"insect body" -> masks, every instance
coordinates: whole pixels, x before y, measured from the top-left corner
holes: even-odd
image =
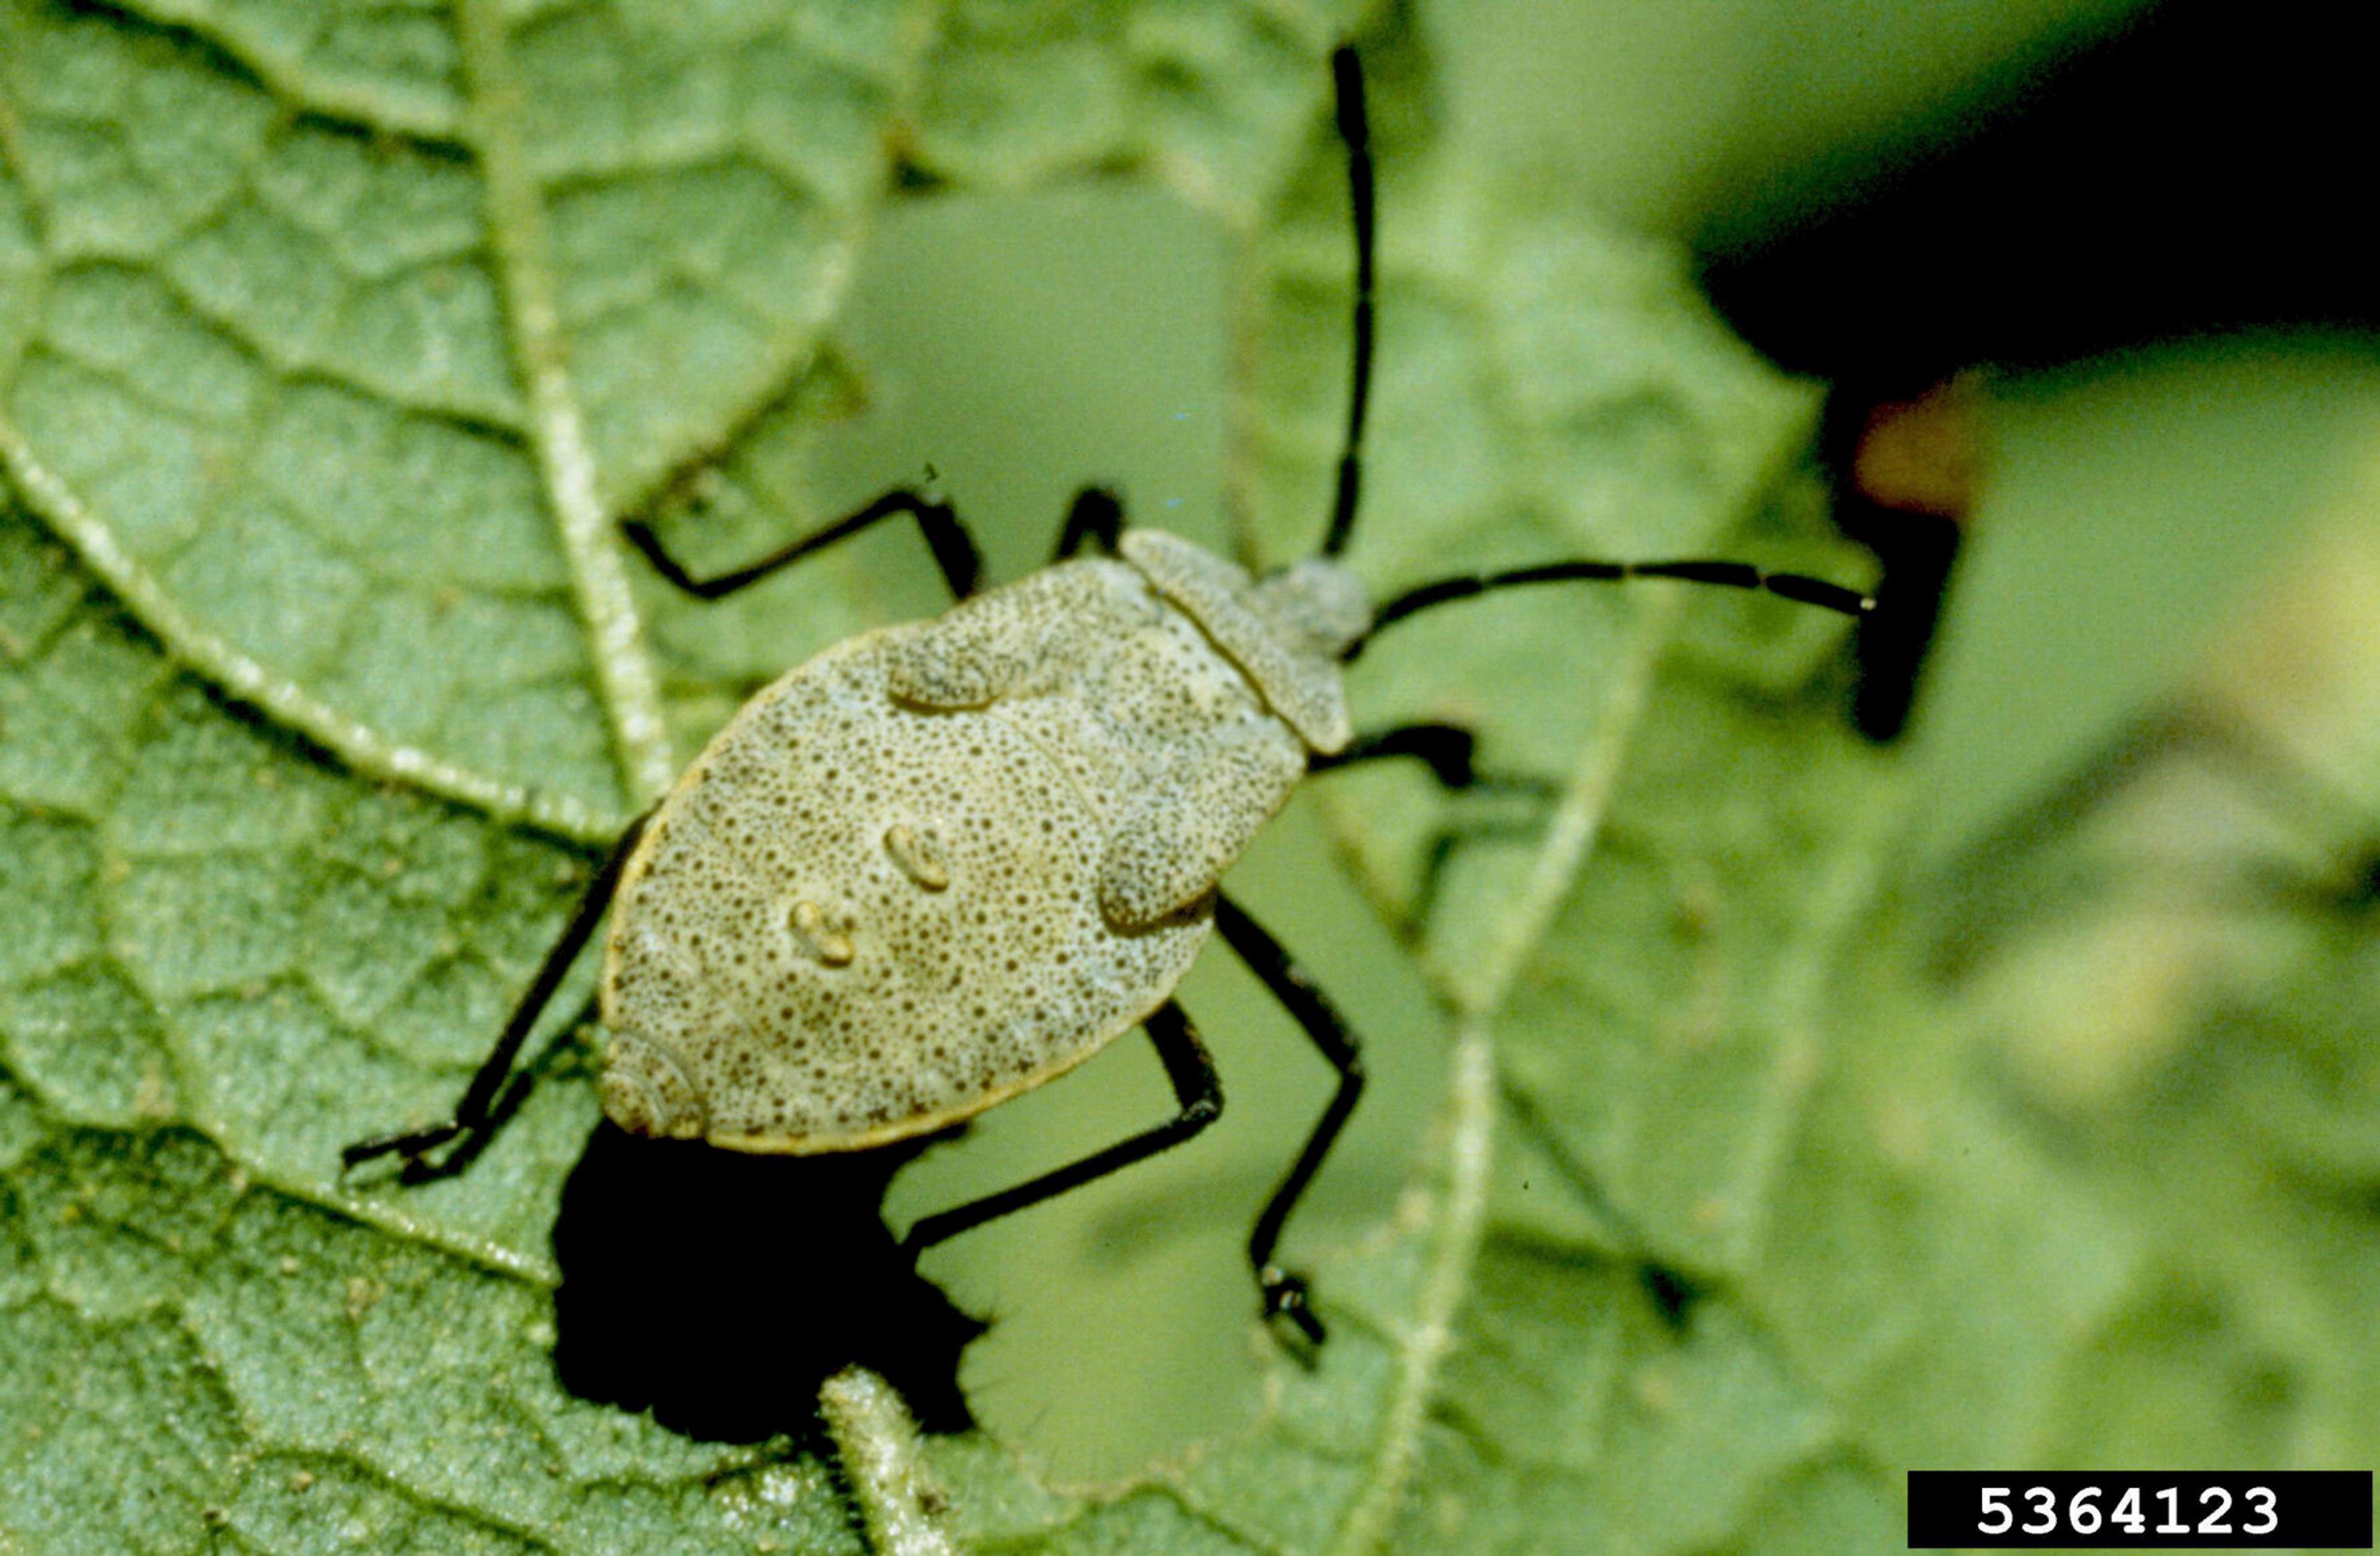
[[[1373,336],[1373,197],[1360,68],[1344,49],[1334,57],[1340,129],[1348,148],[1357,264],[1353,389],[1333,509],[1321,553],[1262,578],[1164,531],[1126,528],[1118,500],[1095,487],[1075,499],[1050,566],[1012,585],[978,593],[978,553],[940,494],[902,488],[747,567],[707,580],[690,577],[641,523],[624,531],[666,580],[706,600],[730,593],[890,517],[914,517],[958,604],[940,619],[867,633],[825,651],[760,692],[707,748],[660,806],[625,833],[447,1122],[350,1145],[346,1163],[397,1153],[408,1180],[458,1169],[500,1122],[519,1047],[607,910],[613,913],[599,1000],[611,1039],[601,1085],[606,1112],[627,1130],[756,1152],[799,1154],[862,1149],[946,1128],[1078,1064],[1137,1023],[1149,1034],[1178,1103],[1175,1115],[1078,1161],[916,1222],[903,1241],[913,1252],[1181,1143],[1220,1114],[1220,1080],[1173,990],[1206,941],[1218,931],[1300,1025],[1338,1075],[1334,1094],[1255,1223],[1247,1246],[1266,1311],[1322,1340],[1303,1279],[1273,1262],[1284,1223],[1357,1101],[1365,1074],[1345,1021],[1284,949],[1220,888],[1223,874],[1307,773],[1384,758],[1415,758],[1450,788],[1474,782],[1470,732],[1433,723],[1357,733],[1346,709],[1341,670],[1376,632],[1420,611],[1508,588],[1653,576],[1767,591],[1855,615],[1873,602],[1837,585],[1729,562],[1571,561],[1435,579],[1374,607],[1339,558],[1354,521]]]
[[[626,1128],[757,1151],[799,1153],[862,1148],[946,1126],[1072,1067],[1147,1016],[1168,997],[1209,934],[1220,877],[1305,774],[1308,753],[1335,754],[1351,738],[1337,657],[1368,622],[1358,584],[1328,562],[1257,585],[1245,571],[1160,530],[1123,533],[1120,559],[1072,560],[969,600],[938,621],[879,630],[831,649],[758,695],[695,762],[647,826],[621,877],[602,983],[602,1021],[613,1036],[602,1082],[605,1112]]]

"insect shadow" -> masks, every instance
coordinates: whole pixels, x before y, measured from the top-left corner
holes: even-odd
[[[555,1296],[557,1375],[581,1399],[650,1413],[662,1427],[697,1439],[745,1442],[788,1435],[803,1447],[824,1450],[814,1405],[823,1381],[852,1364],[874,1369],[899,1390],[927,1431],[961,1432],[974,1424],[956,1379],[962,1351],[988,1329],[920,1275],[885,1225],[880,1206],[892,1177],[938,1136],[876,1151],[801,1157],[760,1156],[718,1150],[701,1142],[639,1137],[605,1120],[565,1182],[552,1240],[563,1279]]]
[[[956,1434],[976,1425],[957,1380],[962,1353],[990,1324],[960,1309],[917,1270],[917,1250],[903,1248],[883,1220],[881,1204],[892,1178],[926,1149],[963,1134],[964,1125],[868,1152],[786,1158],[720,1151],[702,1142],[640,1137],[604,1119],[565,1180],[551,1240],[562,1279],[555,1295],[555,1369],[563,1387],[583,1400],[650,1414],[664,1428],[698,1440],[750,1443],[783,1436],[814,1452],[827,1450],[814,1404],[825,1380],[851,1365],[868,1367],[899,1388],[925,1431]],[[436,1162],[408,1163],[402,1181],[418,1183],[461,1174],[540,1083],[574,1069],[598,1010],[592,999],[542,1045],[488,1108],[489,1128]]]

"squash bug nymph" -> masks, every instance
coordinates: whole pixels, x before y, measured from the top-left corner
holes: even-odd
[[[917,1222],[904,1241],[912,1253],[1188,1140],[1221,1113],[1221,1081],[1173,990],[1217,930],[1293,1016],[1338,1074],[1335,1093],[1254,1225],[1248,1247],[1265,1313],[1324,1339],[1304,1280],[1274,1259],[1285,1222],[1355,1105],[1365,1080],[1357,1042],[1332,1004],[1280,943],[1220,889],[1224,874],[1306,774],[1391,756],[1418,759],[1449,788],[1474,783],[1471,733],[1451,724],[1411,724],[1359,734],[1346,709],[1342,671],[1373,634],[1416,611],[1508,587],[1657,576],[1771,592],[1855,615],[1871,602],[1832,584],[1725,562],[1570,562],[1436,580],[1378,606],[1340,558],[1354,523],[1373,339],[1374,199],[1361,68],[1352,49],[1333,57],[1339,129],[1348,152],[1356,258],[1353,387],[1332,511],[1320,554],[1262,577],[1167,532],[1127,526],[1116,497],[1093,487],[1075,498],[1050,566],[1007,586],[979,590],[978,549],[939,491],[901,488],[749,566],[710,579],[690,577],[638,522],[624,532],[668,582],[707,600],[731,593],[880,520],[903,515],[917,521],[957,604],[939,619],[872,630],[827,650],[756,694],[613,852],[448,1122],[351,1145],[347,1165],[394,1152],[414,1179],[440,1172],[487,1136],[522,1040],[608,909],[599,1012],[611,1039],[600,1084],[604,1112],[625,1130],[752,1152],[802,1154],[865,1149],[944,1129],[1065,1072],[1135,1025],[1148,1032],[1178,1101],[1176,1115],[1081,1161]]]

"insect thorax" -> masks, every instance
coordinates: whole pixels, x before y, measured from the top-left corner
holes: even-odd
[[[603,1014],[615,1037],[603,1084],[606,1112],[638,1133],[702,1136],[738,1149],[795,1152],[856,1149],[953,1123],[1083,1060],[1167,997],[1209,930],[1216,883],[1302,776],[1307,750],[1346,739],[1335,664],[1317,655],[1296,612],[1329,617],[1331,579],[1273,590],[1170,535],[1132,531],[1122,560],[1068,562],[969,600],[937,620],[870,633],[832,648],[759,693],[703,752],[657,813],[624,877],[606,959]]]
[[[1343,748],[1353,733],[1344,700],[1341,658],[1372,624],[1368,598],[1356,577],[1330,558],[1312,557],[1259,580],[1234,564],[1162,530],[1136,529],[1126,531],[1119,547],[1124,558],[1141,570],[1171,602],[1192,617],[1239,666],[1276,711],[1317,753],[1330,754]]]

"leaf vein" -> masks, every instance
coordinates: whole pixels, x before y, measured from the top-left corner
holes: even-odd
[[[658,683],[620,546],[598,488],[595,460],[567,364],[568,347],[559,313],[540,195],[530,171],[521,119],[526,89],[514,74],[504,17],[492,0],[470,0],[460,7],[462,39],[489,204],[489,220],[516,357],[528,383],[532,436],[543,485],[586,623],[597,687],[610,721],[625,790],[633,808],[660,796],[677,776]]]

